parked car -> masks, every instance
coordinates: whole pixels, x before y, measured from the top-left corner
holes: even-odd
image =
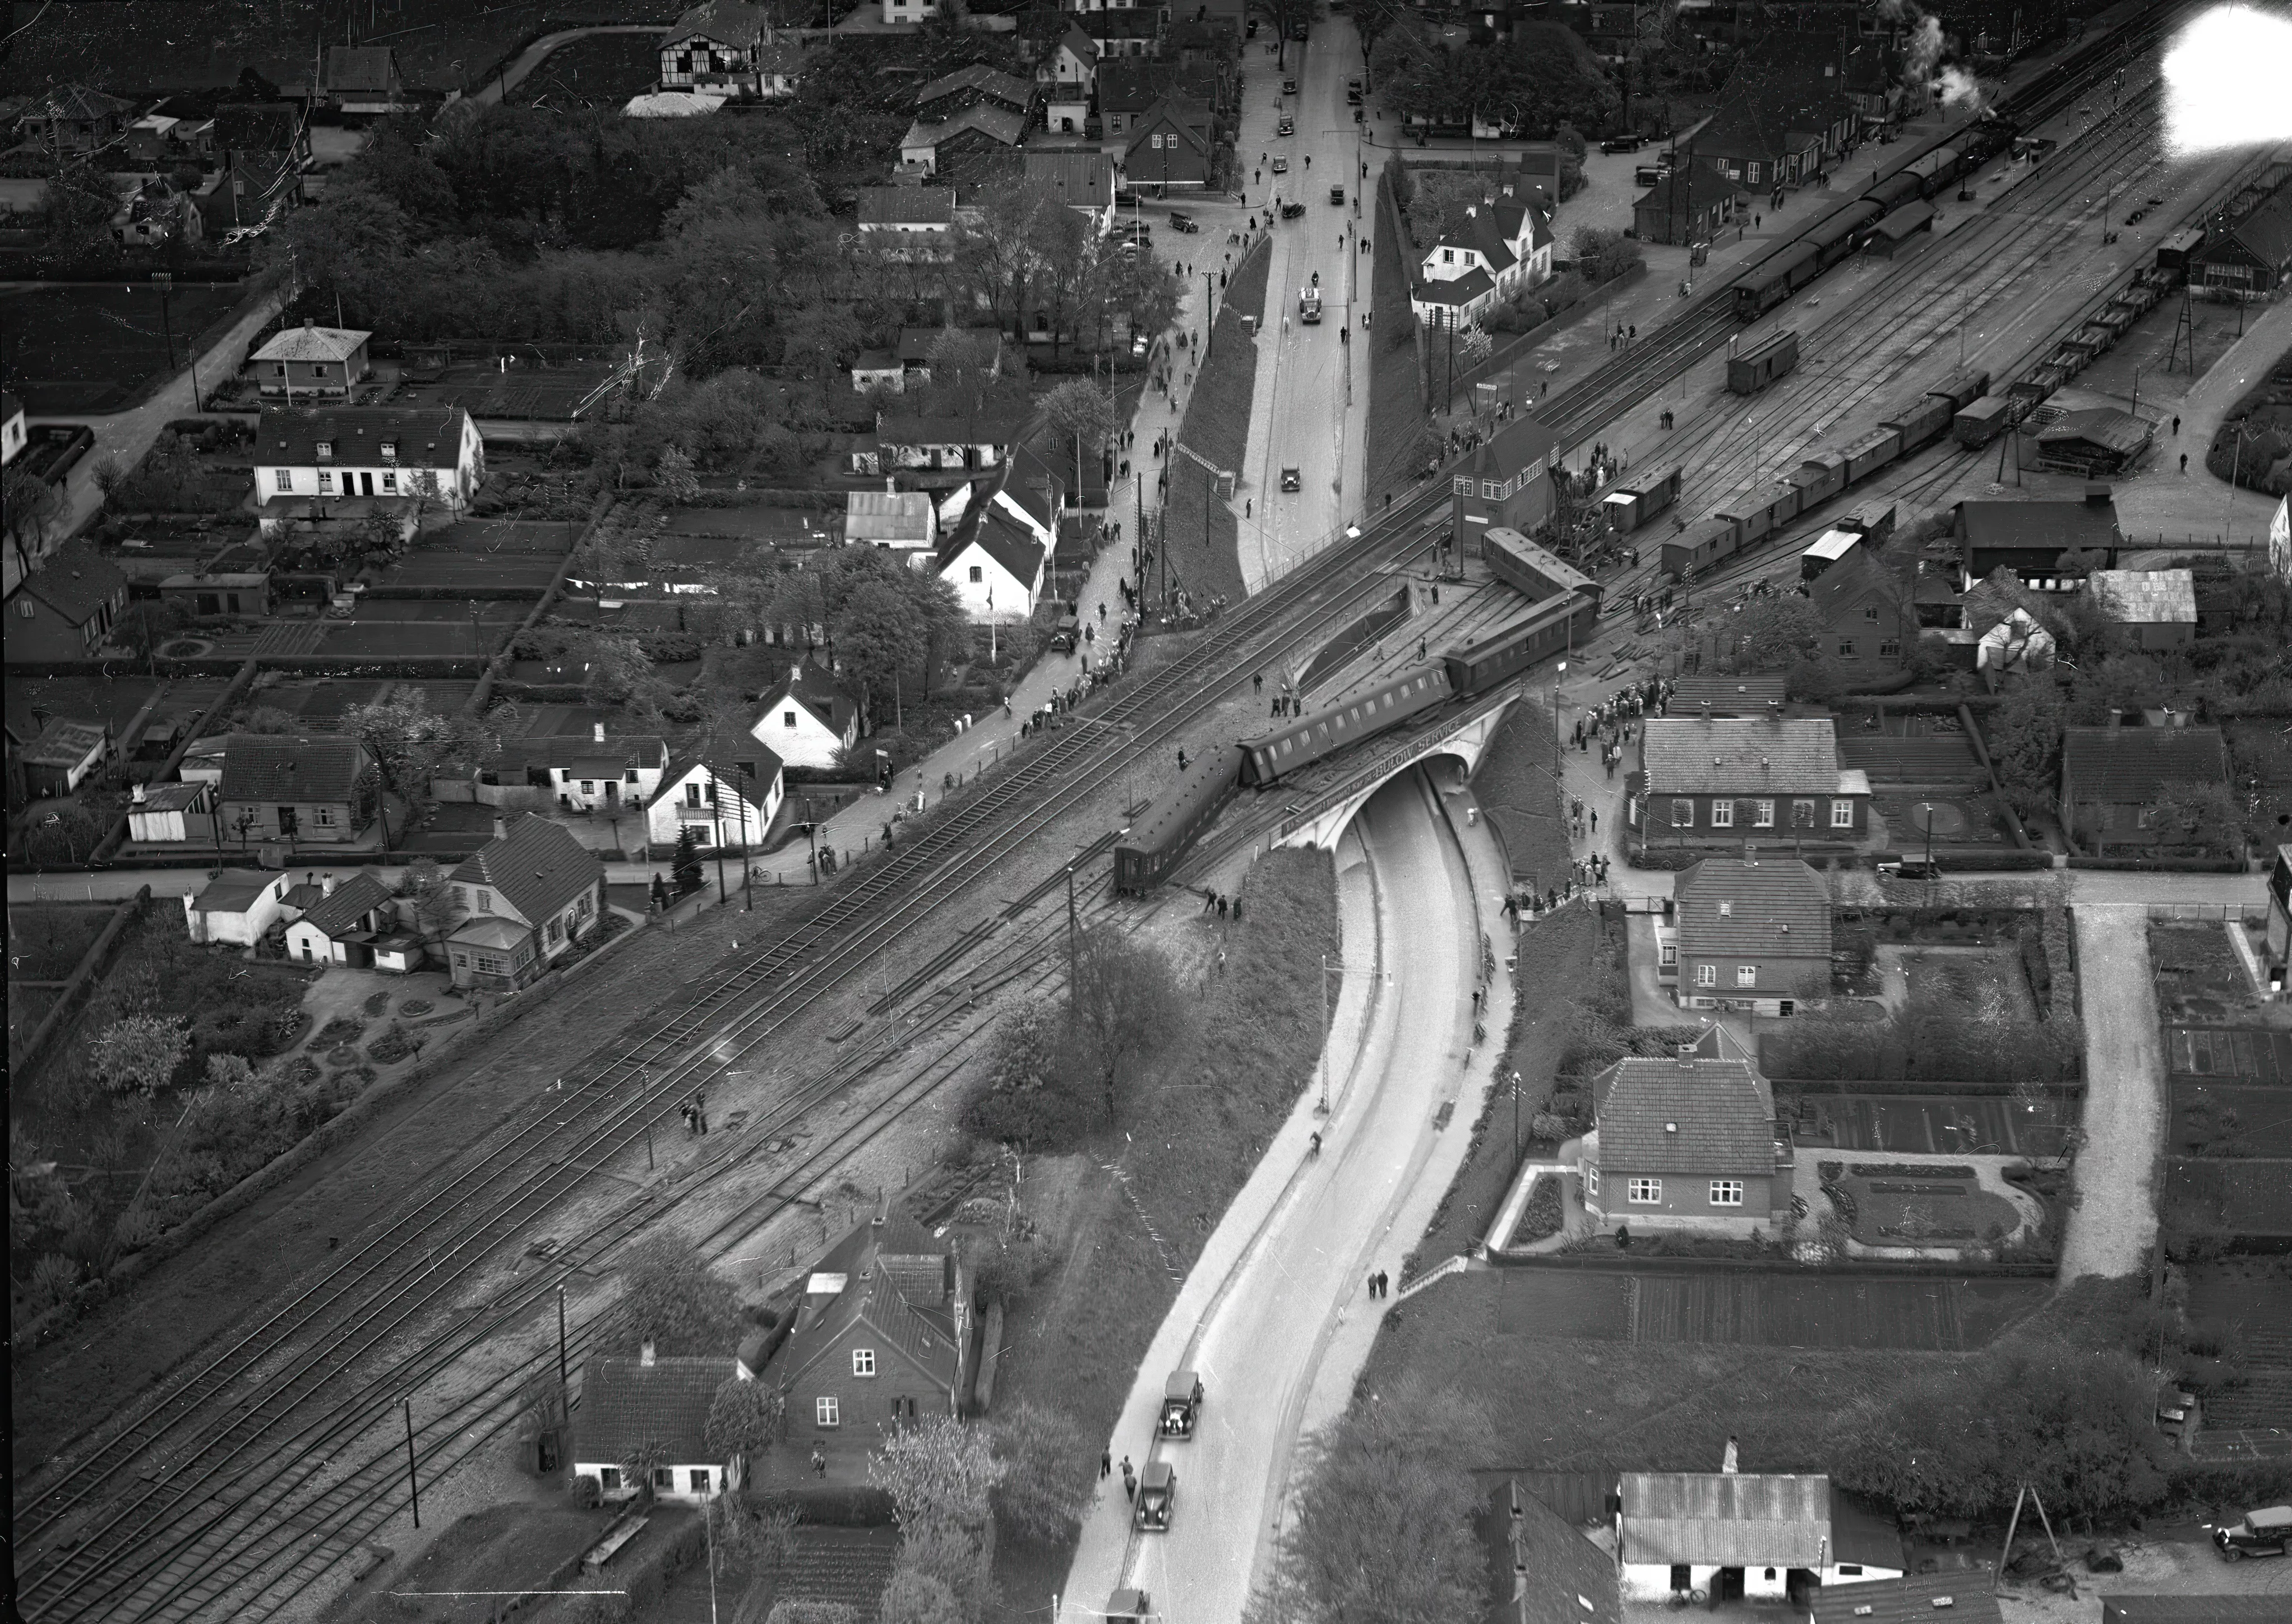
[[[1293,117],[1285,115],[1279,119],[1277,126],[1277,134],[1285,137],[1293,135],[1295,132],[1295,122]]]
[[[1294,95],[1298,93],[1298,82],[1293,77],[1283,79],[1282,85],[1282,93],[1286,95]]]
[[[1050,646],[1055,653],[1072,653],[1077,646],[1080,635],[1079,619],[1077,614],[1069,612],[1059,621],[1050,640]]]
[[[1280,217],[1285,220],[1293,220],[1303,216],[1307,212],[1303,205],[1297,203],[1286,203],[1280,206]]]
[[[1282,468],[1280,478],[1280,489],[1285,493],[1295,493],[1301,489],[1300,470],[1294,466]]]
[[[1331,187],[1329,192],[1329,201],[1332,205],[1343,205],[1346,199],[1345,189],[1340,185]]]
[[[1168,223],[1174,229],[1182,234],[1198,233],[1202,228],[1186,213],[1173,211],[1168,217]]]
[[[1271,163],[1271,169],[1276,174],[1286,173],[1289,167],[1289,161],[1286,155],[1276,154],[1272,157]]]
[[[1645,143],[1645,137],[1637,133],[1627,133],[1609,138],[1601,141],[1602,153],[1611,154],[1633,153],[1641,149]]]
[[[2212,1532],[2214,1542],[2224,1559],[2233,1561],[2248,1556],[2284,1556],[2292,1546],[2292,1506],[2280,1505],[2248,1512],[2239,1523],[2215,1526]]]
[[[1347,91],[1347,100],[1349,105],[1358,107],[1361,105],[1363,100],[1362,92],[1357,88]]]
[[[1352,94],[1360,94],[1363,89],[1363,80],[1358,76],[1348,78],[1347,84],[1347,92]]]

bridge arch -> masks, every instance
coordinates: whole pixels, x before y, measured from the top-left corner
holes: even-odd
[[[1439,728],[1386,747],[1357,772],[1320,793],[1276,826],[1268,848],[1333,849],[1354,816],[1385,784],[1401,772],[1439,756],[1458,759],[1468,778],[1474,771],[1510,708],[1520,697],[1515,690],[1481,702]]]

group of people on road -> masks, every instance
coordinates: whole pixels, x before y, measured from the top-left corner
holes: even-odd
[[[706,1108],[705,1093],[696,1090],[681,1109],[689,1137],[705,1137],[708,1131],[708,1123]]]
[[[1204,888],[1204,914],[1215,912],[1221,920],[1230,918],[1237,921],[1240,919],[1242,912],[1242,900],[1237,896],[1231,896],[1215,890]]]

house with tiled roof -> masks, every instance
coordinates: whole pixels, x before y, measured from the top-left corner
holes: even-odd
[[[972,1326],[968,1279],[958,1257],[898,1210],[873,1219],[823,1257],[809,1277],[787,1339],[760,1376],[783,1394],[791,1444],[834,1452],[871,1451],[900,1426],[923,1419],[957,1414],[966,1383]]]
[[[392,47],[341,45],[327,49],[320,88],[320,99],[332,104],[343,113],[384,115],[405,109],[403,79]]]
[[[878,466],[881,470],[953,471],[981,474],[1000,468],[1010,458],[1028,423],[1025,413],[983,411],[957,415],[882,417],[877,429]]]
[[[1484,197],[1424,253],[1411,296],[1421,319],[1473,324],[1493,306],[1541,284],[1550,277],[1554,238],[1543,212],[1537,203]]]
[[[1015,514],[1005,506],[992,501],[974,505],[967,522],[956,527],[941,547],[937,573],[953,586],[969,617],[976,623],[1023,621],[1030,617],[1042,591],[1056,535],[1047,543],[1024,514]]]
[[[109,752],[110,735],[107,724],[55,718],[14,755],[27,795],[39,798],[69,796],[86,780],[101,769]]]
[[[860,231],[948,231],[955,221],[956,196],[952,188],[908,185],[860,188],[857,194],[857,226]]]
[[[651,1492],[658,1499],[697,1505],[743,1484],[747,1463],[741,1455],[722,1456],[706,1443],[706,1419],[719,1392],[730,1382],[753,1379],[737,1358],[727,1355],[661,1355],[647,1342],[637,1357],[592,1356],[582,1365],[579,1404],[574,1419],[571,1454],[575,1475],[596,1477],[606,1500],[633,1499],[645,1485],[629,1480],[632,1463],[649,1457]]]
[[[1708,857],[1683,872],[1676,888],[1674,920],[1677,945],[1678,1002],[1684,1009],[1747,1009],[1759,1014],[1790,1015],[1799,1001],[1823,995],[1829,988],[1832,936],[1829,893],[1821,877],[1802,859],[1752,852],[1744,857]]]
[[[2143,571],[2096,570],[2087,578],[2086,590],[2106,615],[2122,627],[2135,647],[2146,650],[2183,647],[2195,639],[2199,614],[2192,571],[2186,568]]]
[[[1103,236],[1114,224],[1116,173],[1115,161],[1102,151],[1085,149],[1032,150],[1022,153],[1021,183],[1029,191],[1076,212],[1087,221],[1094,236]]]
[[[1698,178],[1691,165],[1682,165],[1659,174],[1654,185],[1634,201],[1633,233],[1641,240],[1665,245],[1684,245],[1714,241],[1723,224],[1733,217],[1735,191],[1731,186],[1707,173]]]
[[[347,844],[356,840],[374,816],[378,800],[375,768],[363,745],[349,737],[236,734],[227,739],[218,796],[225,830],[246,842],[280,840],[301,846]]]
[[[561,811],[609,816],[636,814],[657,795],[670,764],[667,740],[658,735],[608,735],[603,722],[593,723],[590,734],[505,740],[493,762],[480,772],[479,800],[488,801],[487,785],[521,785],[545,792]]]
[[[932,80],[918,90],[916,98],[916,118],[925,122],[946,120],[969,107],[985,106],[998,108],[1026,119],[1035,105],[1035,84],[1029,80],[976,62]]]
[[[1686,143],[1687,160],[1699,169],[1699,185],[1707,177],[1753,192],[1811,182],[1852,136],[1858,116],[1840,86],[1788,74],[1739,70],[1731,79],[1713,117]]]
[[[1127,151],[1134,122],[1168,93],[1172,75],[1164,66],[1142,58],[1102,58],[1096,70],[1096,99],[1105,149],[1118,155]]]
[[[1984,1570],[1957,1569],[1932,1573],[1910,1574],[1818,1590],[1808,1598],[1806,1624],[2004,1624],[1999,1604]]]
[[[64,84],[48,91],[23,115],[17,125],[19,134],[44,149],[66,153],[88,153],[120,141],[137,104],[80,84]]]
[[[2167,841],[2172,833],[2156,813],[2168,792],[2230,786],[2230,760],[2223,732],[2216,726],[2131,727],[2070,727],[2062,730],[2059,815],[2072,840],[2089,847],[2097,855],[2108,855],[2112,848],[2150,847]]]
[[[780,49],[768,8],[735,0],[709,0],[682,13],[660,42],[658,84],[664,92],[682,92],[726,99],[778,98],[794,94],[797,76],[795,52]]]
[[[1574,1526],[1514,1477],[1496,1483],[1483,1501],[1477,1520],[1488,1563],[1489,1607],[1481,1617],[1483,1624],[1624,1624],[1620,1589],[1612,1558],[1581,1528]]]
[[[1961,591],[2002,567],[2011,569],[2026,583],[2083,575],[2064,563],[2074,554],[2099,559],[2098,567],[2111,567],[2124,539],[2109,484],[2088,483],[2081,499],[1962,501],[1954,509],[1953,536],[1960,551]]]
[[[6,603],[4,643],[5,661],[12,665],[86,660],[95,656],[126,604],[129,583],[119,569],[85,542],[75,540],[61,544],[25,577]]]
[[[1132,187],[1153,187],[1158,195],[1171,189],[1198,189],[1208,186],[1215,172],[1216,146],[1213,115],[1207,104],[1183,98],[1165,95],[1132,119],[1122,163],[1124,173]]]
[[[1552,430],[1534,417],[1522,413],[1502,424],[1473,448],[1451,473],[1451,527],[1460,557],[1480,555],[1485,532],[1490,527],[1506,527],[1531,536],[1552,517],[1554,499],[1550,472],[1559,457],[1559,443]]]
[[[1784,718],[1779,711],[1765,717],[1747,719],[1662,717],[1642,723],[1639,781],[1626,809],[1634,826],[1648,840],[1739,841],[1780,839],[1860,840],[1867,831],[1870,786],[1866,771],[1839,766],[1834,721],[1829,718]]]
[[[605,909],[604,865],[569,829],[548,819],[528,813],[512,821],[496,818],[495,837],[450,872],[451,905],[463,917],[448,935],[446,948],[454,985],[511,993],[531,984],[581,938],[597,928]]]
[[[785,795],[783,760],[756,736],[729,731],[673,757],[646,811],[648,841],[655,848],[674,848],[682,831],[690,827],[703,849],[751,850],[769,833]]]
[[[1822,615],[1828,631],[1820,651],[1837,663],[1852,682],[1899,670],[1917,634],[1916,607],[1903,582],[1858,545],[1810,584],[1808,596]]]
[[[1818,1593],[1837,1588],[1852,1596],[1874,1581],[1901,1578],[1908,1565],[1900,1532],[1892,1522],[1855,1504],[1822,1475],[1720,1473],[1626,1473],[1620,1478],[1618,1554],[1624,1595],[1634,1601],[1660,1601],[1684,1590],[1734,1594],[1738,1579],[1745,1601],[1782,1601],[1791,1593],[1794,1573],[1805,1576]]]
[[[373,497],[402,502],[418,494],[456,510],[464,506],[484,479],[483,442],[468,412],[460,406],[398,407],[375,406],[264,407],[253,451],[258,502]]]
[[[833,671],[821,663],[807,659],[794,663],[785,679],[763,694],[749,732],[787,765],[813,768],[830,768],[838,765],[842,753],[855,747],[860,736],[861,716],[855,698]]]
[[[301,326],[283,328],[248,357],[247,363],[262,396],[282,397],[290,402],[298,392],[310,401],[346,397],[351,388],[371,375],[368,350],[371,332],[324,326],[307,320]]]
[[[1739,1234],[1772,1226],[1790,1212],[1790,1155],[1779,1136],[1771,1087],[1739,1049],[1708,1039],[1671,1058],[1626,1057],[1613,1064],[1593,1081],[1594,1128],[1582,1140],[1578,1157],[1585,1210],[1605,1228],[1624,1225]]]
[[[1086,126],[1096,76],[1099,54],[1097,44],[1078,23],[1069,18],[1057,38],[1036,65],[1037,79],[1045,107],[1046,129],[1061,133],[1081,133]]]
[[[900,140],[900,158],[904,171],[910,174],[938,174],[953,171],[958,161],[1006,154],[1019,148],[1026,127],[1025,117],[1001,106],[989,104],[964,107],[944,118],[915,121]]]
[[[424,955],[419,933],[401,926],[399,901],[391,887],[372,872],[360,872],[342,881],[330,872],[320,879],[320,896],[286,928],[286,956],[292,962],[339,965],[406,974],[419,966]]]

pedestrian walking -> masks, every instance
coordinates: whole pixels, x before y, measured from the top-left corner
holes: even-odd
[[[1227,898],[1222,895],[1217,898],[1217,914],[1222,919],[1227,918],[1229,910],[1229,903]]]
[[[2189,458],[2187,454],[2181,454],[2179,457],[2180,473],[2185,477]]]
[[[1373,1298],[1377,1295],[1377,1276],[1376,1272],[1372,1271],[1367,1277],[1365,1284],[1367,1294]]]
[[[1186,753],[1182,746],[1177,752],[1177,761],[1178,768],[1181,773],[1185,771],[1188,764]]]
[[[1112,1467],[1112,1459],[1110,1449],[1102,1451],[1101,1476],[1103,1481],[1110,1475]]]
[[[2181,416],[2175,414],[2172,421],[2173,434],[2176,437],[2180,431],[2182,422]]]
[[[811,1465],[816,1475],[823,1480],[827,1475],[827,1461],[822,1452],[816,1445],[811,1455]]]
[[[1203,912],[1207,913],[1213,912],[1215,908],[1217,901],[1217,894],[1213,890],[1205,890],[1205,904]]]
[[[1378,1293],[1381,1298],[1389,1298],[1389,1275],[1380,1269],[1377,1277]]]
[[[1235,922],[1239,923],[1242,916],[1242,899],[1237,896],[1231,898],[1231,917]]]

